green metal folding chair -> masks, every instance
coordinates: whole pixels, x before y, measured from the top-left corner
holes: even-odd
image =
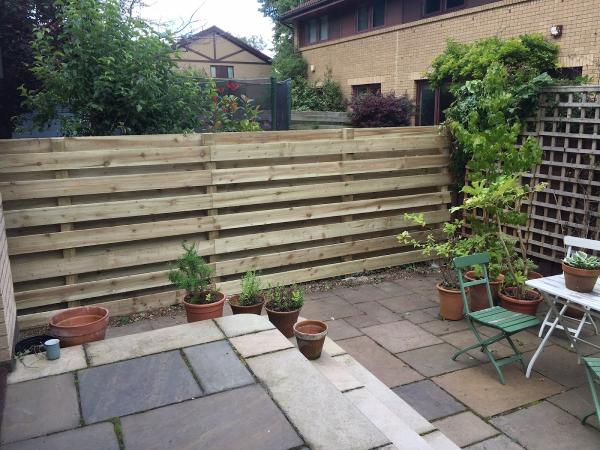
[[[501,367],[514,362],[519,362],[525,372],[525,366],[522,356],[511,339],[512,335],[527,329],[540,325],[541,321],[534,316],[513,312],[499,306],[494,306],[488,275],[488,266],[490,258],[488,253],[479,253],[468,256],[454,258],[453,262],[456,269],[463,301],[465,314],[471,329],[477,340],[477,343],[460,350],[453,355],[451,359],[456,360],[458,356],[473,349],[479,348],[486,353],[490,361],[498,374],[501,384],[505,384],[505,380],[502,372]],[[489,308],[471,313],[466,292],[467,287],[486,284]],[[490,350],[488,346],[505,339],[514,351],[514,355],[500,359],[496,359]],[[465,282],[463,275],[463,270],[479,265],[483,270],[483,278],[473,281]],[[482,325],[499,330],[498,334],[485,339],[476,328],[476,324]]]
[[[596,384],[600,384],[600,358],[588,357],[583,357],[584,366],[585,368],[588,381],[591,392],[595,410],[582,418],[581,423],[584,424],[588,418],[596,414],[600,421],[600,404],[597,391]]]

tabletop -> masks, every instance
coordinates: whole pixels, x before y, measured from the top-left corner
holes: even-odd
[[[564,274],[530,280],[526,281],[526,285],[548,294],[562,298],[597,311],[600,311],[600,281],[596,283],[594,290],[590,293],[582,293],[570,290],[565,287]]]

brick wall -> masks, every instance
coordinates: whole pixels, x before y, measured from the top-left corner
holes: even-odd
[[[15,327],[16,319],[16,308],[10,266],[8,258],[7,242],[5,228],[4,217],[2,213],[2,202],[0,197],[0,302],[2,306],[0,313],[0,366],[9,365],[11,361],[13,353]]]
[[[434,57],[443,52],[448,38],[461,42],[469,42],[482,38],[497,35],[504,38],[529,33],[541,33],[560,45],[560,65],[564,67],[583,67],[583,73],[597,80],[600,69],[600,41],[598,35],[598,25],[600,21],[600,10],[597,0],[505,0],[491,4],[405,24],[329,43],[321,44],[301,49],[309,65],[313,65],[315,70],[309,74],[312,79],[321,77],[328,67],[332,69],[334,79],[340,83],[346,96],[351,95],[351,86],[357,84],[381,83],[383,91],[395,90],[398,94],[407,91],[411,96],[415,96],[415,80],[424,78],[423,74],[427,71]],[[563,36],[556,40],[550,37],[549,30],[552,25],[564,25]]]

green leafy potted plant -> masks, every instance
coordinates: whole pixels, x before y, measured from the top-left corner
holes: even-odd
[[[568,289],[579,292],[586,293],[592,292],[600,275],[600,259],[594,256],[581,251],[577,251],[570,256],[565,258],[562,263],[562,267],[565,279],[565,285]]]
[[[210,267],[198,253],[195,244],[187,244],[183,241],[182,246],[184,250],[184,254],[176,260],[175,267],[169,271],[168,276],[169,281],[179,288],[185,290],[186,294],[183,300],[188,322],[192,322],[220,317],[223,315],[223,309],[225,298],[223,293],[210,289],[211,285],[211,276],[213,272]]]
[[[265,306],[269,319],[283,335],[289,338],[294,336],[293,326],[297,320],[304,301],[304,291],[296,285],[288,286],[279,285],[269,287],[266,293],[267,302]]]
[[[265,299],[261,289],[260,281],[255,271],[247,271],[242,278],[241,293],[229,297],[228,302],[232,310],[233,314],[256,314],[260,316]]]

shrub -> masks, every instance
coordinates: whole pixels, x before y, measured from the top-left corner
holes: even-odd
[[[341,89],[338,83],[333,80],[331,75],[331,71],[327,71],[323,80],[312,82],[300,77],[294,79],[292,83],[291,95],[292,99],[292,109],[298,111],[346,111],[346,106]]]
[[[268,301],[267,305],[271,310],[280,311],[293,311],[299,309],[303,306],[304,296],[303,290],[295,284],[291,286],[283,286],[279,284],[275,286],[269,286],[267,293],[267,297]]]
[[[255,271],[249,271],[244,274],[242,279],[241,292],[239,296],[239,302],[238,302],[240,306],[250,306],[262,302],[260,281],[257,277]]]
[[[600,269],[600,260],[598,257],[590,255],[582,251],[578,251],[569,257],[564,258],[564,263],[572,267],[580,269],[593,270]]]
[[[385,95],[378,93],[365,94],[353,97],[349,105],[352,110],[351,115],[351,121],[354,126],[359,127],[385,127],[406,126],[410,125],[415,106],[413,101],[405,94],[398,97],[392,92]]]
[[[213,272],[211,268],[197,252],[196,244],[181,243],[184,250],[184,254],[176,260],[174,268],[168,272],[168,280],[177,287],[186,291],[187,295],[187,301],[190,303],[211,303],[211,296],[208,289],[211,284],[211,276]]]

